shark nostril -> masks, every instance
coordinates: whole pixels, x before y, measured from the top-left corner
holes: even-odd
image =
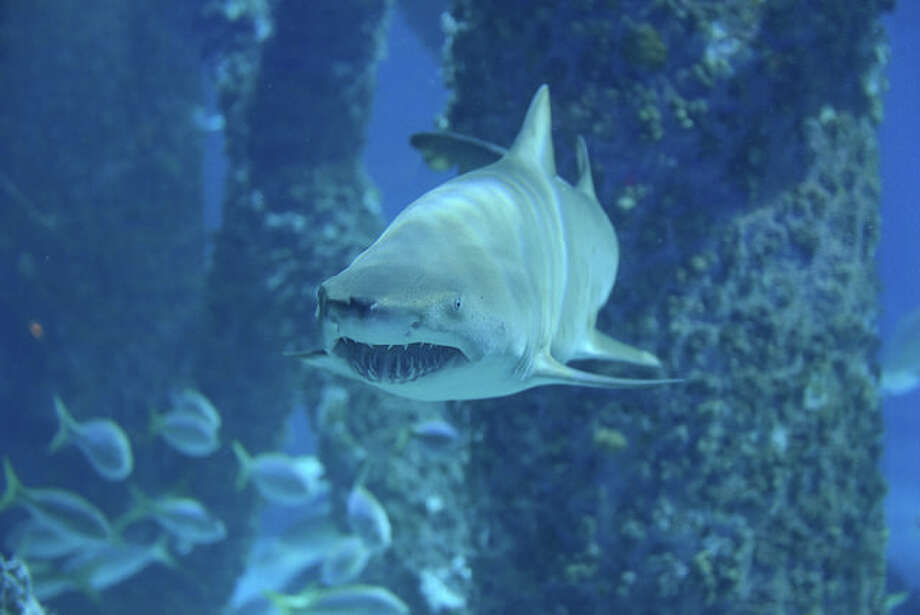
[[[348,306],[361,316],[365,316],[370,312],[376,309],[376,303],[373,299],[362,297],[350,297]]]

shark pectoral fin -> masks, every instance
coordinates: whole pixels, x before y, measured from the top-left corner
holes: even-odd
[[[316,350],[285,352],[284,355],[286,356],[300,359],[312,366],[327,370],[333,373],[353,379],[357,379],[353,371],[340,358],[321,349]]]
[[[604,388],[636,388],[683,382],[681,379],[636,379],[622,378],[597,374],[576,369],[560,363],[550,356],[542,355],[535,360],[531,377],[535,382],[533,386],[558,384]]]
[[[653,354],[614,339],[595,329],[586,336],[584,344],[576,354],[576,359],[586,359],[621,362],[651,367],[661,367],[662,365],[659,359]]]

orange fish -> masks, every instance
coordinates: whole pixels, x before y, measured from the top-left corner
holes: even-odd
[[[28,328],[31,335],[37,340],[42,340],[44,336],[44,329],[41,323],[35,320],[30,320],[28,324]]]

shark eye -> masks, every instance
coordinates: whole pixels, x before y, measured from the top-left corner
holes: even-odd
[[[462,297],[458,295],[454,298],[453,303],[453,307],[455,311],[459,312],[462,307]]]

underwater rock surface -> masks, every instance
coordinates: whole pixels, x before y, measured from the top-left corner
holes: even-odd
[[[5,560],[0,554],[0,615],[44,615],[45,611],[33,594],[28,568],[20,561],[16,559]]]
[[[538,83],[549,81],[553,102],[560,174],[573,178],[572,147],[576,133],[587,137],[599,195],[621,239],[621,273],[598,327],[657,353],[686,384],[642,393],[537,392],[469,405],[473,439],[469,469],[473,526],[491,539],[472,558],[476,612],[648,612],[882,612],[884,596],[883,482],[878,471],[882,428],[873,369],[877,291],[873,258],[878,236],[878,181],[874,126],[880,116],[885,48],[877,17],[887,3],[698,3],[531,3],[524,14],[492,2],[458,0],[453,3],[448,79],[455,92],[445,128],[506,144],[513,134],[515,112]]]

